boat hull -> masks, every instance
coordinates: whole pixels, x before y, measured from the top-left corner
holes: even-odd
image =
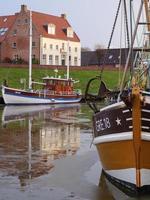
[[[122,182],[124,186],[131,187],[139,191],[142,188],[150,188],[150,156],[149,158],[150,152],[150,105],[149,98],[147,98],[147,102],[142,106],[141,113],[141,126],[140,139],[139,144],[140,144],[138,156],[137,155],[136,145],[134,139],[133,128],[132,123],[132,109],[128,108],[123,102],[117,103],[104,108],[99,112],[95,114],[93,118],[94,132],[94,144],[96,145],[98,152],[102,165],[104,172],[109,179],[116,180],[116,182]]]
[[[22,105],[29,104],[52,104],[69,103],[76,103],[80,102],[81,98],[82,98],[81,95],[76,94],[72,95],[67,94],[65,95],[60,95],[52,94],[40,93],[38,90],[37,92],[33,91],[29,91],[19,90],[11,88],[5,87],[3,85],[2,89],[2,93],[5,104],[17,104],[19,105],[24,104]]]

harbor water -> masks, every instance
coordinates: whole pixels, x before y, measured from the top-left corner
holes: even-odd
[[[93,139],[92,132],[92,123],[91,119],[93,113],[87,105],[83,103],[84,104],[62,105],[50,105],[28,106],[0,106],[0,116],[1,120],[0,125],[0,200],[42,200],[40,199],[49,200],[122,200],[139,199],[136,197],[130,197],[126,194],[122,192],[114,186],[101,175],[101,166],[95,146],[91,144]],[[150,196],[141,197],[139,198],[145,200],[150,199]]]

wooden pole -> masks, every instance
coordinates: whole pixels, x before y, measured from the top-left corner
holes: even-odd
[[[144,0],[144,4],[146,17],[147,27],[149,33],[150,29],[150,25],[149,22],[150,24],[150,20],[149,11],[148,0]],[[149,36],[149,43],[150,41],[150,34]],[[149,47],[149,44],[148,45]]]
[[[136,186],[139,187],[141,186],[141,181],[140,166],[140,162],[141,144],[141,101],[140,96],[141,98],[140,92],[140,88],[136,86],[132,88],[132,114],[133,132],[133,145],[135,154],[136,172]]]
[[[30,20],[29,27],[30,25],[29,30],[29,88],[31,91],[32,87],[32,13],[30,10]]]

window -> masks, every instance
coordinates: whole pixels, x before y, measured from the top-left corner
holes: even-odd
[[[51,43],[50,45],[50,49],[52,50],[53,49],[53,45]]]
[[[56,35],[55,34],[55,25],[53,24],[48,24],[47,26],[48,30],[48,34]]]
[[[71,47],[69,45],[69,52],[71,52]]]
[[[7,20],[7,18],[4,18],[3,22],[6,22]]]
[[[59,50],[59,46],[57,44],[56,46],[56,50]]]
[[[17,46],[15,42],[12,44],[12,48],[16,48]]]
[[[74,57],[74,64],[76,67],[78,63],[77,62],[77,57]]]
[[[59,56],[57,54],[55,57],[55,65],[59,65]]]
[[[71,56],[69,56],[69,65],[71,65]]]
[[[36,43],[34,42],[32,42],[32,47],[35,47],[36,45]]]
[[[70,27],[68,27],[67,30],[67,37],[73,38],[73,29]]]
[[[62,50],[64,50],[64,43],[62,43]]]
[[[46,64],[46,54],[43,54],[43,64]]]
[[[13,35],[15,36],[17,34],[17,30],[15,28],[13,31]]]
[[[8,28],[0,28],[0,36],[2,36],[7,32]]]
[[[53,65],[53,55],[49,55],[49,64],[52,65]]]
[[[75,52],[79,51],[78,50],[76,46],[75,48]]]
[[[36,57],[33,53],[32,58],[32,59],[36,59]]]
[[[66,59],[66,56],[64,55],[62,55],[62,59]]]

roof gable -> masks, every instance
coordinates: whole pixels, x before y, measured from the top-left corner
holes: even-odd
[[[51,15],[38,12],[32,11],[32,21],[39,35],[42,35],[43,37],[56,39],[73,41],[76,42],[80,42],[80,40],[76,33],[74,31],[72,37],[67,37],[66,29],[67,31],[69,27],[70,29],[71,27],[71,26],[67,20],[66,17],[66,15],[62,14],[61,17]],[[14,23],[17,17],[21,15],[28,15],[29,18],[29,10],[27,10],[27,6],[23,5],[21,6],[21,10],[20,12],[15,14],[16,15],[4,16],[0,16],[0,28],[8,28],[4,35],[0,35],[0,43],[4,38],[4,37],[6,34],[7,31],[8,33],[10,29]],[[53,24],[55,27],[55,34],[50,34],[46,28],[46,24],[47,26],[49,24]]]
[[[0,42],[4,40],[2,39],[4,39],[6,35],[9,31],[15,21],[16,17],[16,15],[11,15],[9,16],[0,16]]]
[[[67,37],[67,35],[64,30],[68,28],[69,27],[71,27],[67,20],[65,18],[51,15],[41,13],[32,11],[32,19],[33,23],[35,26],[39,34],[45,37],[50,38],[58,39],[67,40],[78,42],[80,42],[79,38],[78,37],[75,32],[72,38],[71,37]],[[45,25],[49,25],[47,24],[52,24],[56,26],[55,34],[48,34],[48,32],[45,27]]]

